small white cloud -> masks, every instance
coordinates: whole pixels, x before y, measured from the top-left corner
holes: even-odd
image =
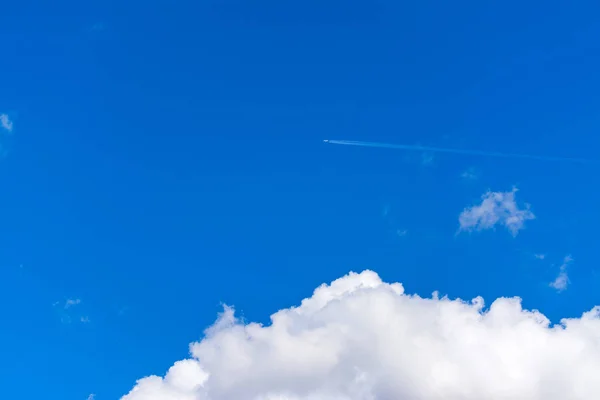
[[[486,310],[481,296],[470,301],[454,300],[434,294],[431,299],[405,294],[402,285],[384,283],[372,270],[358,274],[351,274],[316,289],[312,296],[295,307],[280,310],[271,316],[271,324],[247,323],[236,318],[232,308],[227,308],[213,326],[206,330],[204,339],[190,345],[190,358],[173,364],[164,377],[151,376],[138,380],[135,386],[122,400],[379,400],[389,399],[442,400],[522,399],[531,400],[596,400],[600,391],[600,345],[600,307],[596,307],[579,318],[564,319],[554,327],[541,312],[522,309],[521,298],[498,298]]]
[[[13,128],[13,122],[12,122],[7,114],[0,114],[0,126],[4,129],[9,132],[12,132]]]
[[[90,322],[89,317],[79,314],[79,315],[74,311],[74,307],[82,303],[78,297],[73,299],[67,299],[64,303],[58,301],[53,303],[53,307],[55,307],[62,323],[69,324],[73,321],[79,321],[83,323],[87,323]]]
[[[516,236],[520,230],[524,228],[525,221],[535,219],[535,215],[530,211],[530,207],[527,203],[521,210],[515,201],[516,187],[512,191],[504,192],[493,192],[489,191],[483,195],[481,204],[466,208],[463,211],[459,216],[460,231],[480,231],[493,228],[498,224],[503,225],[511,232],[513,236]]]
[[[534,258],[538,259],[539,260],[543,260],[547,257],[546,256],[545,254],[534,254]]]
[[[79,299],[67,299],[65,303],[64,308],[67,309],[75,305],[77,305],[81,303],[81,300]]]
[[[566,288],[569,282],[568,276],[566,272],[562,271],[561,271],[553,282],[550,283],[550,287],[554,288],[555,289],[559,292],[566,290]]]
[[[404,230],[398,229],[396,232],[396,233],[399,237],[403,237],[407,235],[408,232],[405,228]]]
[[[461,177],[466,180],[475,180],[479,178],[479,173],[473,168],[469,168],[461,174]]]
[[[87,398],[87,400],[95,400],[95,394],[90,394]]]
[[[555,289],[559,292],[565,291],[570,281],[568,277],[567,268],[573,261],[572,257],[569,255],[564,258],[563,262],[560,267],[559,273],[555,280],[550,283],[549,286]]]

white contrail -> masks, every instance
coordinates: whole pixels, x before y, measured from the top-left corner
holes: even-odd
[[[448,153],[479,156],[528,159],[532,160],[553,161],[573,162],[584,163],[598,163],[600,160],[583,159],[579,158],[560,157],[507,153],[482,151],[476,150],[432,147],[416,145],[410,145],[394,144],[370,142],[341,140],[324,140],[325,143],[343,145],[397,149],[413,151],[439,152]]]

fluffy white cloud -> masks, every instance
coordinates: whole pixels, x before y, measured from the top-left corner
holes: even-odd
[[[13,122],[12,122],[7,114],[0,114],[0,126],[9,132],[12,132],[13,128]]]
[[[515,236],[524,226],[525,221],[535,219],[535,215],[530,210],[529,204],[525,204],[524,208],[520,209],[515,200],[515,195],[518,190],[514,187],[512,191],[504,192],[493,192],[489,191],[483,195],[481,204],[472,206],[465,209],[459,216],[460,231],[471,231],[475,230],[479,231],[493,228],[498,224],[503,225]]]
[[[550,287],[552,287],[560,292],[565,290],[570,282],[568,277],[567,268],[571,263],[573,261],[572,257],[569,255],[564,258],[563,262],[560,267],[560,270],[558,275],[553,282],[550,283]]]
[[[164,378],[152,376],[141,379],[122,400],[419,400],[594,400],[600,397],[600,306],[584,314],[580,318],[564,320],[554,327],[542,313],[522,309],[520,298],[498,298],[486,311],[482,297],[468,302],[437,297],[425,298],[405,294],[402,285],[383,283],[375,272],[366,271],[360,274],[351,274],[316,289],[312,297],[303,300],[300,306],[281,310],[272,315],[270,325],[246,324],[235,318],[233,309],[227,308],[201,341],[190,345],[191,358],[173,364]]]

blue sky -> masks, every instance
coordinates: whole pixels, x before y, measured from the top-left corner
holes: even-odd
[[[600,194],[597,165],[412,152],[324,144],[323,139],[342,139],[598,159],[600,88],[600,6],[592,2],[417,2],[265,1],[253,4],[234,0],[182,1],[5,2],[0,17],[2,47],[0,113],[6,116],[1,138],[4,155],[1,161],[0,292],[3,314],[0,345],[3,398],[85,399],[93,392],[98,400],[120,398],[143,376],[163,374],[214,321],[223,304],[232,304],[246,320],[268,323],[271,313],[297,304],[319,286],[351,272],[372,269],[386,282],[402,282],[407,292],[428,296],[435,290],[454,298],[521,296],[525,308],[538,309],[554,322],[564,317],[577,317],[600,302],[596,249]],[[514,235],[503,226],[476,225],[459,233],[459,216],[466,208],[481,205],[486,192],[509,193],[515,187],[514,204],[535,214]],[[569,286],[560,292],[551,287],[568,255]]]

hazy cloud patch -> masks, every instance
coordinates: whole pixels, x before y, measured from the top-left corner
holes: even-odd
[[[514,188],[512,191],[504,192],[494,192],[488,191],[482,196],[482,200],[480,204],[465,208],[459,216],[459,231],[480,231],[494,228],[498,225],[502,225],[511,232],[512,236],[516,236],[521,229],[523,229],[526,221],[535,219],[535,215],[530,210],[530,206],[526,203],[521,209],[516,202],[515,196],[518,189]]]
[[[554,288],[559,292],[566,290],[570,282],[567,271],[567,268],[573,263],[573,258],[568,254],[564,259],[559,269],[559,272],[555,280],[550,283],[550,287]]]
[[[13,123],[12,121],[7,114],[0,114],[0,126],[5,130],[9,132],[9,133],[13,131]]]

